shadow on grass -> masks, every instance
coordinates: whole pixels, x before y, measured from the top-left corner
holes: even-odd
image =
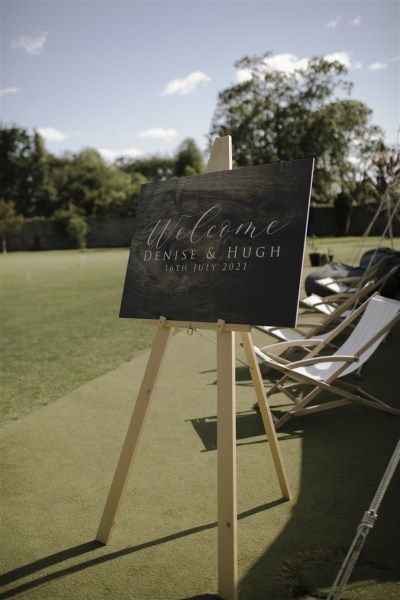
[[[264,600],[263,590],[268,589],[268,597],[272,600],[307,596],[325,598],[330,589],[354,537],[364,512],[368,510],[397,442],[399,433],[399,417],[361,406],[349,406],[294,419],[284,426],[285,433],[294,433],[294,425],[302,428],[301,487],[289,521],[279,535],[252,566],[240,582],[239,594],[240,600]],[[399,508],[397,496],[399,485],[392,481],[379,511],[379,517],[352,572],[346,595],[348,600],[394,598],[398,592],[399,569],[397,541],[392,525],[398,522]],[[376,362],[376,384],[380,379]],[[367,591],[373,585],[374,591]]]
[[[212,522],[182,531],[135,546],[126,548],[100,556],[95,557],[83,562],[69,566],[48,574],[40,576],[35,579],[20,584],[15,587],[4,592],[0,593],[1,600],[15,596],[54,580],[71,574],[139,552],[151,547],[170,542],[181,538],[199,533],[217,527],[217,522]],[[100,542],[93,540],[48,556],[8,572],[0,577],[0,585],[4,586],[19,582],[23,578],[37,574],[41,571],[75,558],[98,551],[105,546]],[[249,517],[272,508],[287,501],[281,498],[238,514],[238,520]],[[195,598],[217,598],[217,596],[203,595]]]
[[[258,436],[265,436],[265,431],[262,422],[256,412],[252,411],[253,412],[238,413],[236,419],[236,439],[241,440]],[[195,419],[191,419],[190,422],[204,445],[204,451],[213,451],[217,449],[217,415]]]
[[[239,594],[240,600],[276,600],[307,593],[316,594],[320,588],[331,585],[340,565],[329,559],[329,568],[325,575],[322,564],[323,558],[346,553],[363,513],[367,509],[381,478],[398,437],[398,418],[360,406],[350,406],[295,419],[286,424],[280,435],[302,436],[301,487],[289,521],[272,544],[261,554],[241,579]],[[54,580],[163,544],[218,527],[213,521],[140,544],[111,552],[99,542],[91,541],[61,551],[10,571],[0,578],[0,584],[12,588],[0,594],[0,599],[11,598]],[[386,584],[393,578],[396,540],[393,524],[398,522],[398,501],[392,485],[382,505],[377,523],[366,544],[363,561],[375,566],[372,572],[374,578]],[[399,405],[397,360],[400,337],[392,337],[384,350],[372,357],[365,371],[365,388],[373,394]],[[246,412],[238,414],[238,441],[265,435],[259,414]],[[215,416],[192,423],[208,450],[215,442]],[[286,501],[279,499],[239,514],[237,519],[243,519],[274,507]],[[368,585],[370,576],[359,570],[354,572],[354,580]],[[210,600],[218,596],[204,594],[187,600]],[[382,593],[380,598],[395,597]],[[359,596],[369,600],[370,596]]]
[[[265,429],[259,415],[255,410],[251,410],[236,413],[236,433],[237,445],[265,443]],[[199,418],[189,420],[198,435],[204,446],[202,452],[213,451],[217,450],[217,415]],[[235,372],[236,386],[244,386],[253,387],[252,381],[249,369],[246,365],[236,367]],[[269,376],[269,381],[272,382],[281,378],[281,374],[270,371]],[[279,406],[274,406],[274,412],[278,417],[282,416],[277,409]],[[255,437],[259,437],[263,439],[245,442],[244,440]],[[286,438],[299,436],[293,432],[285,436]],[[216,385],[218,381],[214,380],[211,385]],[[256,397],[254,397],[254,402],[256,401]]]
[[[263,423],[259,414],[254,410],[237,413],[236,418],[236,434],[237,446],[262,443],[266,443],[266,435]],[[198,435],[204,446],[202,452],[213,451],[217,450],[217,415],[194,419],[189,420]],[[289,434],[285,435],[285,439],[299,436],[294,431]],[[260,437],[262,439],[256,440],[250,438]],[[243,441],[248,439],[252,441]]]
[[[350,546],[362,517],[370,505],[398,440],[399,432],[399,418],[377,410],[354,404],[349,406],[294,419],[286,423],[278,434],[302,436],[301,485],[290,519],[280,534],[251,567],[240,581],[239,596],[241,600],[265,600],[265,589],[270,600],[308,596],[326,598],[339,571],[342,561]],[[399,521],[398,495],[400,474],[398,469],[396,475],[397,481],[392,481],[382,502],[377,522],[358,558],[346,589],[346,597],[350,600],[378,600],[397,597],[400,574],[400,559],[393,524]],[[372,394],[395,407],[400,408],[397,362],[400,343],[400,327],[397,327],[369,360],[362,373],[362,387]],[[349,382],[359,384],[358,378],[353,375],[346,378]],[[269,372],[265,377],[271,383],[275,377]],[[245,381],[244,368],[239,379]],[[320,401],[330,396],[321,393]],[[249,430],[257,431],[254,423]]]

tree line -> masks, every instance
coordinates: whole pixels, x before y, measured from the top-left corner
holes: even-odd
[[[347,69],[342,63],[315,57],[306,66],[289,73],[271,70],[267,65],[268,54],[242,58],[234,65],[247,75],[242,82],[233,85],[219,93],[208,137],[210,150],[214,139],[228,134],[232,135],[234,168],[311,157],[316,159],[312,196],[314,204],[331,203],[339,193],[345,193],[356,203],[379,201],[385,193],[394,199],[399,190],[400,165],[398,148],[387,146],[382,130],[372,123],[372,110],[363,103],[350,97],[352,84],[347,78]],[[86,217],[134,217],[141,185],[147,182],[197,174],[204,172],[204,157],[192,138],[188,138],[179,146],[174,156],[152,156],[136,159],[120,157],[111,164],[106,162],[97,150],[90,148],[56,157],[47,150],[43,139],[36,130],[31,134],[23,127],[0,125],[0,234],[18,224],[22,219],[40,217],[55,218],[65,230],[76,237],[84,234]]]
[[[53,155],[46,150],[43,139],[37,131],[31,135],[24,129],[17,126],[7,127],[0,126],[0,133],[0,197],[14,204],[16,212],[25,218],[40,217],[52,217],[58,210],[73,210],[85,216],[116,217],[134,216],[141,185],[150,181],[201,173],[204,168],[202,154],[192,139],[185,140],[180,146],[175,157],[163,157],[155,156],[138,160],[121,158],[110,164],[105,161],[97,150],[88,148],[76,153],[66,153],[60,157]]]
[[[53,218],[60,229],[79,245],[83,245],[88,232],[87,217],[134,217],[141,185],[153,181],[202,173],[205,168],[202,154],[192,138],[184,140],[173,157],[152,156],[138,160],[121,158],[109,165],[97,150],[88,148],[76,153],[65,153],[62,157],[55,156],[46,150],[43,138],[36,131],[31,134],[19,126],[6,127],[0,126],[0,234],[5,245],[6,234],[14,232],[26,218]]]

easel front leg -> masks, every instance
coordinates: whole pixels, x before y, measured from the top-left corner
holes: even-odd
[[[222,331],[217,334],[217,458],[218,490],[218,595],[225,600],[236,600],[238,575],[237,560],[237,497],[236,474],[236,429],[235,384],[235,350],[234,346],[235,336],[234,332]]]
[[[152,397],[155,390],[168,345],[172,335],[173,329],[169,327],[160,327],[156,335],[131,419],[114,476],[96,537],[98,541],[108,545],[115,523],[125,493],[126,487],[146,421]]]
[[[241,336],[256,394],[260,410],[268,440],[283,498],[290,500],[291,494],[283,460],[280,449],[275,428],[273,423],[272,416],[267,399],[258,362],[254,350],[252,338],[250,333],[244,332]]]

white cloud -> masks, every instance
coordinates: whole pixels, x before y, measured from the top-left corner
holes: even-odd
[[[40,54],[43,50],[48,37],[47,33],[40,33],[40,34],[28,36],[22,36],[15,38],[11,41],[11,48],[16,49],[20,48],[30,55],[36,55]]]
[[[236,70],[235,78],[237,83],[243,83],[251,79],[252,77],[251,70],[246,68],[242,68]]]
[[[352,19],[351,24],[356,27],[360,25],[362,20],[362,17],[363,16],[359,15]]]
[[[6,88],[0,89],[0,96],[4,96],[5,95],[18,93],[21,91],[20,88],[14,87],[8,87],[10,88]]]
[[[261,69],[261,72],[269,70],[283,72],[290,74],[299,69],[307,68],[309,61],[307,58],[300,59],[295,55],[287,53],[283,53],[269,57],[266,57],[263,61],[266,69]],[[235,78],[237,83],[242,83],[251,79],[252,75],[251,69],[245,68],[236,69]]]
[[[99,148],[98,151],[105,160],[113,161],[114,160],[119,156],[121,155],[117,150],[113,149]]]
[[[283,53],[274,56],[265,58],[264,61],[265,65],[272,70],[277,71],[288,73],[293,73],[295,70],[300,69],[307,68],[309,61],[307,58],[300,59],[295,55],[287,53]]]
[[[388,65],[386,63],[376,62],[374,63],[373,63],[368,66],[368,70],[373,71],[377,71],[386,69]]]
[[[305,69],[309,66],[310,58],[300,58],[296,55],[287,53],[283,53],[270,57],[265,58],[264,62],[266,69],[283,72],[287,74],[293,74],[296,70]],[[342,64],[347,68],[359,69],[362,68],[362,63],[359,62],[351,63],[351,54],[347,51],[340,51],[328,54],[323,57],[326,61],[330,62],[337,61]],[[242,83],[252,78],[251,70],[246,68],[236,70],[235,78],[238,83]]]
[[[81,135],[79,131],[72,132],[63,132],[57,129],[50,127],[43,127],[37,129],[38,133],[48,142],[60,142],[64,141],[68,138]]]
[[[339,52],[335,52],[324,56],[324,59],[329,62],[332,62],[337,61],[344,65],[345,67],[349,68],[350,66],[350,54],[346,51],[341,51]]]
[[[164,89],[161,93],[161,95],[166,96],[175,94],[179,94],[184,95],[189,93],[193,91],[201,84],[206,84],[211,81],[210,77],[209,77],[204,73],[200,71],[196,71],[191,73],[186,77],[182,79],[177,78],[168,83]]]
[[[288,53],[282,53],[264,59],[265,68],[269,70],[283,72],[287,74],[293,74],[296,70],[305,69],[309,66],[310,59],[306,58],[300,58],[296,55]],[[344,51],[330,54],[323,57],[328,61],[333,61],[337,60],[348,67],[350,63],[350,57],[348,52]],[[252,78],[251,69],[244,68],[236,70],[236,80],[238,83],[242,83]]]
[[[328,21],[326,25],[328,29],[335,29],[339,23],[342,18],[341,15],[338,15],[337,17]]]
[[[131,147],[126,149],[119,150],[115,149],[108,149],[106,148],[102,149],[98,149],[98,151],[102,156],[106,160],[113,161],[117,158],[123,156],[131,158],[135,158],[141,155],[142,153],[141,151],[135,148]]]
[[[146,138],[161,139],[168,142],[174,140],[178,135],[178,131],[175,129],[152,128],[138,133],[138,138]]]
[[[121,155],[126,156],[133,158],[134,158],[144,153],[140,150],[136,148],[132,147],[128,148],[121,151]]]
[[[54,128],[50,127],[46,127],[42,128],[38,128],[38,131],[41,136],[48,142],[59,142],[63,141],[67,138],[67,134],[64,133]]]

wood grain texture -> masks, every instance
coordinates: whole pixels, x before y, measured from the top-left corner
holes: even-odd
[[[120,312],[121,317],[157,319],[161,314],[172,320],[185,321],[216,322],[221,317],[228,323],[241,323],[292,326],[296,323],[297,308],[312,179],[313,159],[300,160],[219,172],[143,185],[136,217]]]

